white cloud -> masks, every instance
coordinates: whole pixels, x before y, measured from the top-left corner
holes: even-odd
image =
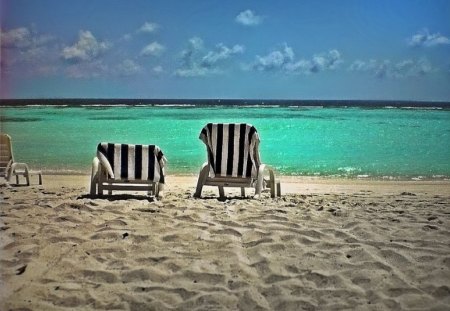
[[[380,61],[372,59],[373,60],[365,61],[357,60],[350,65],[348,69],[351,71],[358,72],[368,73],[377,78],[383,79],[384,78],[392,78],[397,79],[409,77],[414,77],[423,76],[435,70],[427,59],[423,58],[418,60],[412,60],[410,59],[397,62],[398,63],[393,63],[389,60],[384,60]]]
[[[138,32],[145,33],[153,33],[157,31],[160,27],[159,25],[155,23],[145,22],[138,30]]]
[[[327,70],[331,70],[335,69],[338,64],[342,62],[340,52],[335,49],[333,49],[326,53],[323,53],[316,55],[313,56],[311,63],[310,71],[315,73],[316,72]]]
[[[263,17],[256,15],[255,14],[252,10],[246,10],[241,12],[236,16],[235,21],[240,24],[247,26],[254,26],[258,25],[262,23]]]
[[[164,70],[162,66],[158,65],[159,66],[156,66],[152,69],[154,73],[155,73],[159,74],[164,72]]]
[[[446,45],[450,44],[450,39],[444,36],[439,33],[431,34],[429,33],[428,29],[424,29],[411,37],[407,40],[409,45],[412,46],[417,47],[421,46],[430,47],[440,45]]]
[[[124,35],[119,39],[122,41],[130,41],[132,39],[132,35],[130,34],[126,34]]]
[[[244,49],[243,46],[239,45],[235,45],[231,48],[226,47],[226,46],[221,43],[216,46],[216,50],[212,51],[209,51],[202,59],[201,64],[207,67],[213,66],[213,65],[222,60],[224,60],[235,54],[242,53],[243,53]]]
[[[0,40],[2,49],[1,64],[2,72],[6,74],[16,74],[24,76],[47,76],[56,74],[58,72],[59,50],[55,43],[56,37],[46,34],[39,34],[33,25],[31,28],[21,27],[5,31],[0,28]]]
[[[103,76],[110,73],[109,67],[101,60],[94,60],[96,61],[78,63],[69,65],[65,70],[67,75],[72,78],[76,78],[80,79],[87,78],[94,78]]]
[[[256,56],[256,60],[250,67],[251,69],[259,71],[280,71],[288,73],[301,73],[305,74],[316,73],[327,70],[333,70],[342,62],[340,52],[336,50],[331,50],[328,52],[315,55],[310,59],[301,59],[297,61],[295,59],[295,54],[292,48],[285,44],[282,49],[273,51],[265,56]]]
[[[237,54],[243,53],[244,47],[240,45],[235,45],[231,47],[228,47],[221,43],[216,45],[215,49],[206,51],[202,38],[194,37],[189,40],[188,46],[181,54],[181,67],[175,71],[175,75],[182,77],[191,77],[204,76],[210,74],[217,74],[223,71],[219,68],[219,64]]]
[[[293,49],[285,44],[283,49],[274,51],[265,56],[261,56],[257,55],[256,60],[252,67],[256,70],[261,71],[269,71],[280,70],[286,66],[292,65],[294,58],[294,54]]]
[[[63,48],[62,55],[65,60],[76,61],[91,61],[110,48],[112,46],[107,42],[99,42],[93,35],[90,31],[79,31],[79,40],[74,45]]]
[[[142,71],[142,69],[140,65],[139,65],[134,61],[130,59],[125,59],[125,60],[118,64],[116,68],[117,75],[128,76],[134,75]]]
[[[165,48],[164,46],[155,41],[150,44],[146,46],[142,49],[140,54],[143,56],[158,56],[162,54],[164,52]]]
[[[21,28],[16,28],[8,31],[6,32],[1,31],[1,35],[0,40],[2,48],[3,47],[25,47],[30,45],[31,43],[31,33],[29,29],[25,27],[19,27]]]
[[[26,27],[19,27],[5,32],[0,29],[0,39],[1,47],[8,48],[19,48],[23,49],[30,48],[34,48],[45,45],[50,42],[54,40],[54,37],[49,35],[39,35],[35,30],[31,30]]]

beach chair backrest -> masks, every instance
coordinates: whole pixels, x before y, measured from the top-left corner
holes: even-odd
[[[155,145],[138,145],[128,144],[106,143],[99,143],[97,149],[97,155],[100,161],[106,168],[110,177],[114,179],[143,180],[147,180],[164,183],[164,173],[163,169],[165,164],[165,158],[160,148]]]
[[[0,176],[5,176],[7,167],[12,164],[13,158],[11,139],[9,135],[1,133],[0,136]]]
[[[260,163],[258,145],[259,147],[259,136],[255,127],[250,124],[240,123],[235,124],[229,123],[208,123],[202,130],[199,138],[204,142],[207,147],[208,155],[208,159],[212,172],[213,176],[239,177],[244,178],[255,177]]]

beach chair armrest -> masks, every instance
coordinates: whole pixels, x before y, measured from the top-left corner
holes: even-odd
[[[258,170],[258,177],[256,187],[255,196],[257,199],[259,189],[263,189],[266,184],[270,190],[270,192],[271,198],[275,198],[275,196],[281,196],[281,187],[280,182],[276,180],[275,174],[273,169],[271,167],[264,164],[261,164]],[[268,171],[269,175],[269,179],[264,179],[264,174],[266,170]]]
[[[96,157],[94,157],[92,164],[91,179],[90,190],[90,194],[92,195],[96,195],[96,187],[98,182],[99,176],[99,168],[100,162],[98,158]]]
[[[270,190],[271,198],[280,197],[281,197],[281,185],[280,180],[277,180],[275,175],[275,171],[272,167],[268,166],[266,166],[266,168],[269,172],[269,180],[265,181],[268,183]]]

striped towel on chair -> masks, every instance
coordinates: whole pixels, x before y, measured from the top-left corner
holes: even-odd
[[[114,179],[141,180],[151,180],[149,181],[164,183],[164,168],[166,160],[160,148],[155,145],[136,145],[126,144],[100,143],[97,148],[97,155],[102,165],[104,165],[110,176]]]
[[[250,178],[248,177],[256,178],[257,173],[260,163],[258,148],[259,142],[259,136],[255,127],[249,124],[218,124],[208,123],[202,130],[199,138],[206,144],[208,152],[208,159],[211,167],[210,174],[211,177],[220,176],[237,177]]]

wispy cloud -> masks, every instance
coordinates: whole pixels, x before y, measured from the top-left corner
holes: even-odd
[[[157,31],[160,27],[158,24],[149,22],[145,22],[138,30],[138,32],[143,33],[153,33]]]
[[[202,57],[201,61],[201,65],[207,67],[211,67],[215,65],[217,63],[223,60],[225,60],[232,56],[232,55],[241,53],[245,52],[243,46],[239,45],[234,45],[234,46],[230,48],[221,43],[219,43],[216,47],[216,49],[211,51],[207,52],[207,54]]]
[[[104,63],[102,59],[98,59],[88,62],[84,62],[71,64],[65,68],[65,73],[68,77],[73,78],[81,79],[90,78],[94,78],[104,76],[109,73],[110,73],[110,69],[108,65]]]
[[[140,53],[143,56],[158,56],[162,54],[164,52],[165,48],[164,46],[159,43],[155,41],[156,42],[153,42],[143,48]]]
[[[164,72],[164,70],[162,66],[160,65],[153,67],[152,71],[157,74],[160,74]]]
[[[368,73],[373,76],[380,79],[387,78],[394,78],[398,79],[402,78],[423,76],[435,70],[427,59],[423,58],[418,60],[412,60],[410,59],[401,61],[394,63],[389,60],[382,60],[382,61],[371,59],[373,60],[365,61],[358,60],[353,62],[348,68],[350,71]]]
[[[327,52],[314,55],[311,59],[302,59],[296,60],[294,50],[285,43],[283,48],[272,52],[264,56],[256,56],[256,60],[248,68],[258,71],[265,71],[282,72],[294,74],[310,74],[328,70],[334,70],[342,61],[340,52],[334,49]]]
[[[24,27],[20,27],[20,28],[11,29],[11,30],[5,32],[1,31],[1,38],[0,42],[2,47],[11,48],[16,48],[25,47],[29,45],[30,45],[30,41],[31,33],[28,28]]]
[[[423,29],[423,30],[414,35],[410,38],[407,41],[410,46],[418,47],[422,46],[429,47],[440,45],[446,45],[450,44],[450,40],[448,37],[444,36],[439,33],[430,34],[428,30],[429,29]]]
[[[29,48],[33,48],[44,45],[50,42],[55,40],[54,36],[38,34],[36,30],[30,29],[26,27],[19,27],[8,31],[4,31],[0,29],[0,39],[1,47],[6,48],[22,48],[20,49]]]
[[[116,73],[117,74],[121,76],[131,76],[136,74],[142,72],[142,67],[134,61],[130,59],[125,59],[117,65],[115,69]]]
[[[58,71],[57,65],[59,56],[59,52],[57,46],[57,41],[55,37],[47,34],[41,34],[33,27],[21,27],[5,31],[0,28],[0,39],[2,51],[1,62],[2,73],[11,74],[20,72],[23,75],[37,75],[46,76],[54,74]]]
[[[74,45],[63,48],[62,56],[65,60],[78,62],[81,61],[91,61],[110,48],[111,44],[107,42],[102,42],[98,41],[90,31],[80,31],[78,41]]]
[[[181,67],[175,71],[175,75],[182,77],[192,77],[205,76],[209,74],[215,74],[223,72],[218,66],[224,61],[237,54],[243,53],[244,47],[240,45],[236,45],[229,47],[221,43],[217,44],[214,50],[206,50],[204,46],[203,40],[197,37],[189,39],[188,47],[181,52]]]
[[[236,22],[245,26],[255,26],[261,24],[263,20],[263,17],[261,16],[256,15],[252,10],[246,10],[241,12],[236,16],[235,20]]]
[[[283,49],[274,51],[264,56],[256,55],[256,60],[251,67],[256,70],[261,71],[272,71],[281,70],[290,64],[294,61],[294,54],[293,50],[289,46],[285,45]]]

